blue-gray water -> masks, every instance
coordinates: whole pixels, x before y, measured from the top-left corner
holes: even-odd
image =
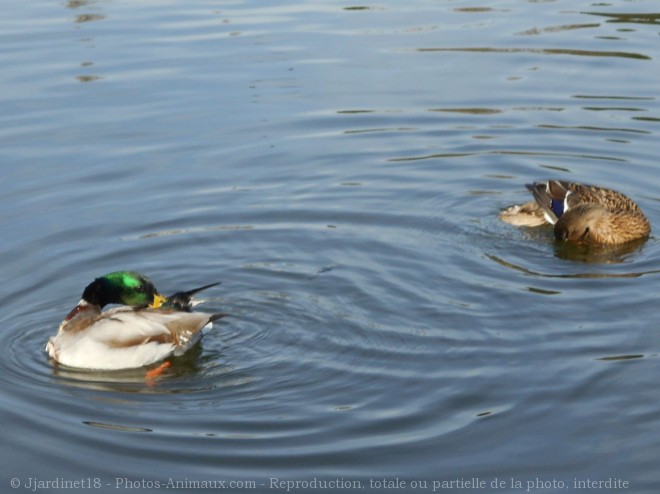
[[[519,230],[496,219],[500,209],[529,199],[523,184],[541,178],[562,178],[615,187],[637,199],[656,229],[660,228],[658,148],[660,125],[660,9],[653,1],[386,1],[371,3],[321,1],[54,1],[4,2],[0,26],[0,220],[2,291],[0,386],[2,492],[25,492],[39,480],[38,492],[67,492],[51,482],[83,480],[84,492],[163,491],[168,481],[223,481],[226,492],[391,492],[376,481],[399,479],[400,492],[496,492],[520,492],[539,486],[536,492],[657,492],[660,487],[660,423],[657,290],[660,248],[656,237],[625,251],[571,249],[554,243],[550,230]],[[96,375],[55,368],[43,352],[45,342],[92,278],[120,268],[147,273],[164,293],[220,281],[222,285],[207,292],[205,310],[231,314],[151,387],[135,372]],[[619,482],[619,489],[595,489],[593,482]],[[312,481],[339,481],[316,489]]]

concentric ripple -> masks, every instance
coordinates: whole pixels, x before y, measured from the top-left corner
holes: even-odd
[[[520,229],[498,221],[499,210],[531,199],[523,184],[546,178],[562,178],[618,188],[637,200],[656,230],[660,224],[657,161],[659,111],[657,17],[644,1],[583,5],[564,2],[490,2],[487,7],[457,2],[386,2],[381,5],[341,5],[331,2],[198,2],[116,2],[8,3],[0,20],[2,41],[0,228],[3,290],[0,398],[3,429],[2,456],[9,479],[99,479],[101,493],[175,479],[252,481],[255,492],[281,492],[270,481],[338,478],[359,481],[371,492],[370,479],[441,480],[468,478],[557,481],[626,479],[635,493],[656,492],[658,483],[657,316],[655,306],[660,248],[657,237],[614,249],[557,244],[550,229]],[[199,309],[228,313],[200,343],[154,380],[145,380],[145,369],[107,373],[64,368],[50,362],[42,348],[91,279],[122,268],[146,273],[164,294],[219,281]]]

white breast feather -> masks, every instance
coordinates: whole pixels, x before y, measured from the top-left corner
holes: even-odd
[[[180,355],[197,342],[202,335],[201,327],[209,316],[201,313],[166,313],[155,311],[135,312],[122,307],[107,311],[104,317],[85,330],[77,333],[60,332],[57,336],[51,338],[47,346],[47,351],[61,363],[73,367],[110,370],[142,367],[159,361],[173,354]],[[180,346],[148,340],[160,336],[168,336],[172,333],[165,325],[175,323],[186,326],[190,329],[180,333]]]

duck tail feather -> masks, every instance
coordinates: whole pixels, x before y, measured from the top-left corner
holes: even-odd
[[[225,317],[229,316],[229,314],[225,313],[215,313],[209,318],[209,322],[214,322]]]
[[[217,282],[197,288],[191,290],[178,292],[168,297],[163,305],[163,307],[173,308],[179,310],[186,311],[190,311],[192,306],[192,300],[193,296],[202,291],[220,284],[222,282]]]

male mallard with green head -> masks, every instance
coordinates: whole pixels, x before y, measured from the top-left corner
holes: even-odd
[[[624,194],[611,189],[589,185],[557,180],[548,180],[526,185],[536,200],[519,206],[513,206],[499,213],[502,221],[519,226],[537,226],[547,223],[554,225],[554,233],[557,240],[591,244],[620,244],[649,237],[650,231],[650,223],[636,203]]]
[[[225,314],[191,313],[193,295],[204,289],[217,285],[216,283],[185,292],[178,292],[169,297],[162,296],[147,277],[135,272],[121,271],[107,274],[96,279],[85,288],[80,302],[65,318],[60,325],[57,334],[49,339],[45,349],[54,361],[72,367],[103,370],[113,370],[135,368],[149,365],[169,357],[182,355],[202,337],[204,328],[209,327]],[[102,312],[103,307],[109,304],[123,304],[119,307]]]

